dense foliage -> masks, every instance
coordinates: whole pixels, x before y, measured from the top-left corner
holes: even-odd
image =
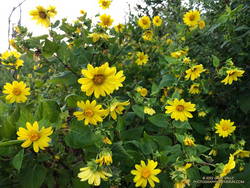
[[[77,20],[72,24],[65,19],[53,21],[58,10],[51,6],[46,8],[39,6],[30,13],[34,20],[48,28],[49,34],[34,37],[24,26],[15,27],[16,37],[11,40],[12,51],[2,52],[0,58],[0,169],[0,187],[23,187],[28,188],[51,187],[62,187],[85,188],[97,186],[113,188],[151,187],[174,187],[178,188],[189,187],[250,187],[250,146],[249,142],[250,84],[249,72],[250,52],[250,7],[247,0],[220,1],[194,0],[185,5],[180,1],[145,0],[145,5],[138,6],[137,15],[130,15],[128,23],[114,26],[112,18],[108,15],[100,15],[100,20],[96,25],[88,18],[88,14],[82,10]],[[108,8],[111,2],[107,0],[99,0],[101,7]],[[218,182],[223,178],[237,183]]]

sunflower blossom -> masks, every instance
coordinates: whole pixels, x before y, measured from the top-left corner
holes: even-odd
[[[107,34],[103,33],[92,33],[87,36],[90,38],[92,38],[93,42],[96,42],[100,40],[100,39],[109,40],[107,39],[111,38],[111,36]]]
[[[144,32],[142,36],[143,39],[146,40],[151,41],[153,38],[153,31],[152,30],[148,30]]]
[[[81,78],[77,81],[83,86],[81,86],[81,90],[86,93],[87,96],[91,96],[94,93],[95,98],[100,98],[98,97],[103,96],[109,95],[115,91],[113,90],[117,90],[124,85],[121,83],[125,80],[125,76],[123,75],[123,71],[119,71],[118,73],[115,67],[109,67],[109,63],[106,63],[98,67],[94,67],[88,63],[87,68],[82,70],[82,74],[85,78]]]
[[[11,83],[6,83],[4,86],[3,94],[7,94],[6,99],[8,102],[13,103],[15,102],[20,103],[24,103],[27,99],[26,95],[27,96],[30,95],[30,88],[27,88],[25,83],[21,81],[22,82],[13,81],[11,85]]]
[[[165,113],[171,114],[171,118],[176,120],[185,121],[189,119],[187,118],[191,118],[194,116],[189,112],[193,112],[197,109],[195,109],[195,104],[193,104],[190,102],[185,102],[184,99],[178,100],[179,99],[175,99],[172,101],[168,101],[168,104],[170,104],[170,106],[167,106],[165,107],[166,111]]]
[[[49,27],[51,23],[50,22],[50,18],[53,18],[57,13],[57,12],[54,6],[49,6],[48,9],[45,8],[41,6],[37,6],[35,10],[31,10],[30,13],[30,14],[32,17],[32,19],[37,21],[37,24],[40,24],[46,27]]]
[[[185,14],[183,17],[183,20],[186,25],[192,27],[197,25],[200,20],[200,12],[196,10],[192,11],[194,10],[191,10],[186,13]]]
[[[101,22],[98,23],[101,27],[106,28],[110,27],[112,24],[114,20],[112,19],[110,15],[102,14],[104,15],[102,15],[99,17]]]
[[[195,142],[193,137],[187,136],[186,136],[183,141],[184,145],[187,146],[195,146]]]
[[[148,164],[146,165],[144,161],[143,162],[142,160],[140,165],[136,164],[135,166],[136,170],[132,170],[131,173],[131,174],[135,175],[134,179],[132,180],[136,183],[135,185],[136,187],[140,187],[144,188],[148,185],[146,184],[149,183],[150,187],[155,187],[155,182],[159,183],[161,181],[155,176],[158,175],[161,171],[162,170],[156,168],[158,164],[159,163],[152,160],[148,160]]]
[[[80,172],[78,174],[78,178],[80,178],[80,181],[88,181],[88,184],[96,186],[99,186],[101,184],[101,180],[107,181],[108,177],[110,177],[113,175],[100,168],[98,168],[98,164],[94,161],[90,161],[92,162],[88,162],[87,167],[81,168],[80,167]]]
[[[216,123],[215,130],[216,128],[216,132],[214,132],[219,134],[219,136],[220,136],[224,138],[224,137],[228,137],[229,136],[235,131],[236,127],[237,126],[233,126],[234,124],[234,122],[232,122],[229,120],[227,120],[221,119],[220,123]]]
[[[21,54],[16,51],[7,51],[3,53],[2,53],[1,57],[0,55],[1,63],[4,65],[14,67],[17,69],[21,66],[23,66],[23,62],[24,64],[23,60],[20,59],[21,55]]]
[[[162,25],[162,20],[160,16],[156,16],[154,17],[153,18],[153,25],[158,27]]]
[[[189,93],[192,94],[199,94],[200,93],[199,84],[192,84],[189,90]]]
[[[33,144],[33,148],[36,153],[37,151],[38,153],[39,149],[45,150],[45,147],[48,147],[51,140],[48,136],[50,136],[53,132],[52,127],[46,128],[43,127],[40,129],[37,121],[36,121],[32,124],[28,122],[26,123],[26,127],[27,129],[20,127],[17,133],[18,137],[17,140],[25,140],[25,141],[21,146],[24,148],[26,148]]]
[[[113,103],[112,103],[109,109],[109,113],[114,120],[118,119],[117,118],[117,114],[122,114],[125,109],[125,106],[127,106],[131,103],[129,101],[121,102],[117,101]]]
[[[97,159],[96,160],[96,164],[97,162],[100,166],[105,165],[109,165],[113,163],[112,156],[112,152],[108,150],[105,150],[103,151],[99,154]]]
[[[198,23],[199,29],[204,29],[205,25],[205,21],[204,20],[200,20]]]
[[[112,1],[110,0],[99,0],[99,6],[103,9],[105,9],[109,8],[110,5]]]
[[[238,79],[238,77],[242,77],[245,71],[236,69],[231,69],[233,70],[229,70],[226,72],[227,74],[226,78],[220,82],[224,83],[224,85],[228,85],[227,84],[231,85],[233,81],[237,81]]]
[[[140,18],[139,17],[138,24],[142,29],[146,29],[150,28],[151,24],[151,21],[149,17],[148,16],[144,16]]]
[[[207,69],[204,69],[202,64],[199,65],[196,65],[187,70],[186,69],[186,74],[185,78],[187,79],[191,79],[192,81],[201,76],[199,75]]]
[[[147,96],[148,92],[149,91],[145,88],[141,87],[137,87],[136,90],[139,94],[140,93],[141,96],[143,97]]]
[[[145,52],[138,52],[136,53],[137,59],[135,63],[138,65],[143,65],[147,63],[148,61],[148,55],[146,54],[143,53]]]
[[[124,32],[123,31],[125,27],[123,24],[119,24],[115,26],[114,27],[115,31],[118,33]]]
[[[144,107],[144,113],[150,115],[154,115],[156,113],[154,109],[149,107]]]
[[[73,113],[77,118],[78,121],[84,120],[84,124],[86,125],[90,124],[95,125],[97,125],[98,122],[102,122],[105,115],[106,117],[107,113],[106,110],[102,109],[102,105],[97,105],[95,100],[94,99],[91,103],[88,99],[86,102],[82,101],[78,101],[77,104],[77,105],[81,110],[82,111],[77,111]]]

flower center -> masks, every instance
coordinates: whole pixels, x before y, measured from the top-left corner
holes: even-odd
[[[102,4],[105,8],[108,4],[106,1],[103,1]]]
[[[32,142],[37,141],[40,137],[40,136],[38,132],[32,132],[30,135],[30,139]]]
[[[151,171],[149,169],[145,168],[144,168],[141,173],[141,175],[143,178],[147,178],[151,175]]]
[[[87,109],[86,111],[85,109],[84,115],[90,117],[92,117],[94,114],[93,110],[89,109]]]
[[[222,130],[225,131],[229,130],[228,129],[228,126],[222,126]]]
[[[194,21],[195,20],[195,16],[194,15],[190,15],[189,19],[191,20],[189,21]]]
[[[182,105],[177,105],[176,108],[176,110],[180,112],[184,110],[184,106]]]
[[[47,14],[43,11],[39,12],[39,17],[43,19],[46,19],[47,18]]]
[[[12,92],[14,95],[18,96],[22,93],[20,89],[18,88],[14,88]]]
[[[105,78],[104,75],[100,74],[98,74],[94,76],[93,81],[96,85],[100,85],[104,82]]]
[[[232,76],[236,73],[234,72],[233,72],[228,75],[231,76]]]
[[[146,20],[142,20],[143,25],[147,25],[148,23],[148,21]]]

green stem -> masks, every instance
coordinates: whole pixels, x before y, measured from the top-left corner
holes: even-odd
[[[23,140],[12,140],[8,141],[0,142],[0,147],[8,146],[13,145],[19,144],[23,142]]]

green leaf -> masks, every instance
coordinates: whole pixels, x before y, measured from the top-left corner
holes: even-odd
[[[73,73],[69,71],[65,71],[51,77],[49,81],[49,83],[58,84],[69,86],[72,85],[76,85],[77,83],[77,78]]]
[[[86,98],[83,97],[75,94],[70,94],[65,97],[65,101],[67,104],[67,106],[73,108],[73,107],[77,107],[77,101],[85,100]]]
[[[241,110],[246,114],[250,112],[250,95],[248,94],[243,94],[245,95],[240,95],[239,100],[239,105]]]
[[[180,122],[182,121],[176,121],[176,120],[172,122],[174,127],[176,128],[187,129],[192,129],[192,128],[189,123],[188,121]]]
[[[220,63],[220,62],[219,58],[216,56],[212,55],[213,65],[216,69],[219,65]]]
[[[89,127],[84,125],[82,121],[77,121],[75,118],[70,125],[71,128],[70,129],[68,133],[64,138],[64,142],[65,141],[67,146],[77,149],[83,148],[87,146],[95,145],[99,139],[100,142],[101,140],[101,139],[98,135],[94,135],[91,131]]]
[[[12,161],[12,164],[14,168],[18,170],[18,172],[19,172],[21,168],[24,155],[24,149],[23,149],[19,151],[15,156]]]
[[[175,81],[176,79],[171,75],[164,75],[161,81],[160,82],[159,87],[162,88],[171,86]]]
[[[203,166],[199,168],[201,171],[207,174],[210,174],[211,172],[210,167],[208,166]]]
[[[151,89],[151,96],[153,96],[157,95],[160,91],[161,89],[157,84],[153,83]]]
[[[141,127],[134,128],[124,131],[121,132],[121,136],[122,140],[135,140],[140,138],[142,134],[144,127],[141,126]]]
[[[132,108],[136,115],[143,119],[144,119],[144,107],[142,106],[137,105],[133,105]]]
[[[203,145],[201,145],[197,144],[196,146],[196,150],[197,149],[199,153],[204,153],[209,150],[210,150],[210,148]]]
[[[26,169],[24,169],[22,174],[21,175],[21,187],[24,188],[40,188],[44,181],[46,176],[47,170],[43,165],[39,165],[31,163]]]
[[[57,121],[58,121],[59,117],[61,111],[59,106],[56,101],[50,100],[44,100],[42,103],[43,114],[42,118],[49,121],[49,122],[53,123]]]
[[[44,55],[49,56],[53,55],[58,49],[59,47],[57,43],[51,41],[46,39],[45,42],[44,46],[42,50]]]
[[[148,118],[150,122],[157,126],[158,127],[167,128],[169,124],[168,119],[166,116],[166,114],[157,114]]]
[[[152,137],[156,143],[157,143],[159,147],[159,151],[163,151],[167,149],[167,146],[171,146],[172,144],[172,140],[167,136],[152,136]]]

